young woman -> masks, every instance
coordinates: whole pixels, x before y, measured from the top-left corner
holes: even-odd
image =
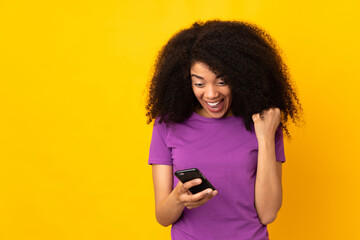
[[[300,104],[285,65],[274,42],[268,34],[255,25],[243,22],[214,20],[206,22],[196,22],[189,28],[180,31],[173,36],[159,53],[149,87],[147,107],[148,124],[155,120],[153,130],[148,163],[152,165],[155,200],[156,219],[163,226],[172,225],[172,239],[228,239],[242,239],[261,240],[270,238],[266,225],[274,221],[282,203],[282,164],[285,160],[283,141],[283,131],[290,137],[286,124],[290,117],[294,122],[299,121]],[[197,167],[217,190],[208,189],[193,195],[188,189],[201,183],[201,179],[195,179],[182,184],[174,175],[174,171]]]

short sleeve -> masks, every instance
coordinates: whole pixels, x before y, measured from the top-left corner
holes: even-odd
[[[286,161],[285,156],[284,146],[283,135],[283,128],[280,126],[279,126],[275,134],[275,147],[276,161],[279,161],[283,163]]]
[[[165,123],[158,123],[158,119],[156,119],[153,128],[152,137],[150,146],[148,164],[157,164],[168,165],[172,165],[171,150],[172,149],[168,148],[165,140],[167,131]]]

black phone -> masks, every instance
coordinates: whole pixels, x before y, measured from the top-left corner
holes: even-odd
[[[195,194],[204,190],[208,188],[210,188],[214,190],[216,190],[212,185],[200,171],[196,168],[192,168],[190,169],[180,170],[175,172],[175,176],[183,183],[194,179],[199,178],[202,180],[201,184],[192,187],[188,190],[193,194]]]

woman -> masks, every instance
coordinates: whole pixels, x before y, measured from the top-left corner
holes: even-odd
[[[268,34],[255,25],[243,22],[214,20],[206,22],[196,22],[190,28],[179,31],[168,42],[159,53],[149,88],[147,108],[148,123],[155,119],[148,163],[152,165],[157,221],[164,226],[172,225],[172,239],[269,239],[266,225],[274,221],[282,203],[282,164],[285,160],[283,144],[283,130],[290,137],[286,124],[289,117],[295,122],[299,119],[300,104],[285,65],[274,42]],[[197,167],[217,190],[208,189],[193,195],[188,189],[201,183],[201,179],[195,179],[182,184],[174,175],[174,171]]]

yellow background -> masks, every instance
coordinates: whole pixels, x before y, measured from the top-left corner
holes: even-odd
[[[287,162],[283,166],[284,201],[276,221],[268,226],[271,239],[360,239],[358,226],[360,213],[359,172],[360,168],[359,147],[359,105],[360,99],[359,84],[359,31],[359,1],[276,1],[272,0],[224,1],[42,1],[25,1],[2,0],[0,6],[0,240],[19,239],[170,239],[170,228],[161,227],[155,220],[151,170],[147,163],[152,125],[146,125],[145,110],[145,86],[151,75],[151,68],[158,50],[179,29],[187,27],[196,20],[220,19],[227,20],[242,20],[255,23],[270,33],[283,51],[285,60],[296,83],[304,111],[305,124],[301,128],[291,127],[292,141],[285,140]]]

